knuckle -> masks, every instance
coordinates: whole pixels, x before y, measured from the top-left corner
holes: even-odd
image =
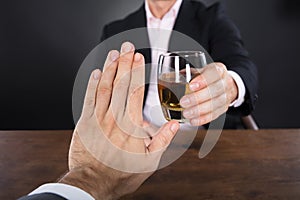
[[[200,103],[201,98],[199,98],[200,94],[197,92],[195,93],[193,93],[189,95],[188,96],[191,101],[192,104],[196,104]]]
[[[221,67],[226,70],[227,70],[227,67],[225,66],[226,65],[220,62],[216,62],[216,66],[217,65]]]
[[[216,112],[214,112],[211,116],[211,121],[215,120],[216,119],[220,116],[220,114]]]
[[[207,88],[205,89],[204,89],[200,91],[193,93],[192,93],[190,97],[191,97],[192,103],[196,104],[200,104],[201,102],[207,100],[210,95],[210,93]]]
[[[213,90],[214,94],[215,95],[219,95],[226,92],[225,91],[225,90],[222,83],[217,83],[216,88],[215,86]]]
[[[142,96],[144,92],[143,88],[137,86],[135,87],[130,88],[129,95],[131,98],[137,97],[141,97]]]
[[[215,103],[211,100],[209,104],[208,105],[208,112],[212,112],[215,108],[216,107]]]
[[[214,120],[215,114],[217,112],[214,111],[212,112],[207,115],[207,123],[208,123]]]
[[[95,102],[94,98],[90,97],[88,97],[87,99],[86,97],[85,104],[88,106],[93,106]]]
[[[193,82],[203,82],[205,78],[203,74],[204,73],[201,74],[196,76],[193,80]]]
[[[197,93],[197,95],[198,101],[197,99],[198,104],[201,100],[203,100],[207,98],[208,95],[209,97],[209,90],[208,92],[207,88],[206,88],[202,90]]]
[[[130,75],[130,73],[126,73],[122,75],[121,75],[118,77],[117,77],[115,81],[115,85],[117,85],[119,87],[124,86],[128,86],[129,83],[131,78]]]
[[[211,114],[206,114],[208,115],[203,116],[200,121],[200,123],[201,125],[206,124],[210,122]]]
[[[109,87],[100,87],[98,91],[98,92],[100,95],[111,94],[111,88]]]
[[[228,102],[227,94],[225,93],[221,95],[220,95],[218,99],[219,106],[220,105],[226,105]]]
[[[191,119],[191,124],[194,126],[201,126],[202,124],[201,125],[202,119],[200,123],[200,120],[194,119],[192,121]]]
[[[206,89],[208,90],[208,95],[211,100],[216,94],[218,89],[217,87],[216,87],[210,86]]]
[[[217,82],[217,86],[221,92],[225,92],[226,88],[227,88],[228,84],[225,83],[227,82],[223,79],[221,79],[221,80]]]
[[[95,91],[97,87],[97,85],[96,84],[92,84],[92,83],[88,85],[88,90],[91,91]]]
[[[166,137],[166,133],[162,134],[160,137],[160,141],[163,146],[164,146],[168,145],[169,141],[167,135]]]
[[[198,97],[204,100],[211,99],[212,98],[212,94],[208,86],[207,88],[206,88],[200,93],[200,97]]]
[[[225,75],[227,70],[225,65],[222,63],[216,63],[215,66],[214,66],[219,75],[222,77]]]
[[[203,74],[202,72],[202,74],[198,76],[200,78],[198,79],[200,83],[203,83],[201,84],[207,86],[208,84],[208,78],[207,76],[206,78],[207,74],[205,70]]]
[[[195,116],[199,116],[203,114],[202,113],[206,111],[206,110],[205,106],[198,105],[196,106],[195,107],[193,111],[193,112]]]
[[[119,59],[119,64],[124,65],[131,65],[132,63],[132,56],[125,55],[123,56]]]
[[[223,106],[214,112],[212,114],[212,120],[214,120],[221,116],[223,114],[228,110],[228,106],[225,105]]]
[[[214,106],[213,105],[212,101],[209,101],[209,102],[202,105],[202,108],[199,108],[200,112],[200,116],[202,114],[208,113],[212,111]]]

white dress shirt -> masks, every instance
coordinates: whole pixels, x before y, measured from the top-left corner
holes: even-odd
[[[77,187],[65,184],[59,183],[49,183],[41,186],[29,194],[30,195],[45,193],[50,193],[55,194],[69,200],[95,200],[91,195]]]
[[[157,66],[159,55],[168,51],[169,42],[171,34],[181,5],[183,0],[177,0],[170,10],[160,19],[155,17],[152,13],[150,9],[148,0],[146,0],[145,6],[147,22],[148,33],[150,42],[151,49],[152,63],[151,70],[149,87],[148,92],[146,99],[143,113],[144,115],[144,119],[159,127],[167,122],[164,117],[162,111],[160,107],[160,102],[158,94],[157,81]],[[244,102],[245,92],[245,86],[240,76],[236,72],[228,70],[230,76],[234,79],[237,85],[238,89],[238,97],[230,106],[238,107]],[[189,129],[190,125],[186,124],[182,124],[180,128]]]
[[[152,12],[150,10],[147,0],[146,0],[145,5],[147,24],[148,34],[150,42],[152,62],[151,67],[150,81],[147,95],[143,112],[145,120],[158,127],[162,126],[162,125],[168,121],[164,117],[163,113],[161,109],[160,102],[158,94],[157,81],[157,66],[159,55],[168,51],[169,42],[173,27],[181,5],[183,0],[177,0],[170,10],[164,15],[162,19],[159,19],[153,16]]]
[[[147,25],[149,38],[152,51],[151,54],[152,58],[152,62],[150,79],[149,88],[145,105],[144,112],[144,118],[153,124],[153,125],[160,126],[167,122],[164,117],[161,109],[160,104],[158,93],[157,84],[157,66],[159,55],[168,51],[169,40],[181,5],[183,0],[177,0],[171,9],[164,15],[162,19],[159,19],[153,16],[151,12],[148,4],[148,0],[146,0],[145,5],[146,12],[147,18]],[[80,199],[89,200],[95,200],[92,196],[86,192],[76,187],[64,184],[58,183],[49,183],[41,186],[29,194],[30,195],[42,193],[51,193],[56,194],[65,198],[69,200],[76,200]],[[228,71],[229,75],[234,79],[238,87],[238,98],[230,105],[236,107],[241,105],[244,101],[245,93],[245,87],[243,82],[240,76],[236,72],[232,71]],[[193,130],[196,128],[186,124],[181,124],[181,130]]]

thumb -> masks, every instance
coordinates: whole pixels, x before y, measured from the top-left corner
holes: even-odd
[[[161,150],[167,148],[176,134],[179,128],[180,127],[178,122],[174,121],[171,121],[165,124],[164,125],[164,126],[159,129],[158,134],[154,136],[149,146],[148,147],[149,152],[152,152]]]

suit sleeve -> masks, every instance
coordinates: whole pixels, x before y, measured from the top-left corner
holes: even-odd
[[[42,193],[40,194],[36,194],[22,197],[17,200],[68,200],[64,198],[55,194],[49,193]]]
[[[231,70],[237,73],[242,79],[245,85],[246,91],[245,100],[243,104],[237,108],[230,108],[227,114],[242,115],[247,115],[251,113],[254,109],[257,98],[258,79],[257,74],[257,69],[254,63],[250,60],[248,52],[245,50],[239,30],[224,12],[223,4],[218,3],[210,9],[215,14],[211,24],[210,31],[209,45],[210,47],[210,53],[214,61],[223,63],[227,66],[228,70]]]
[[[49,183],[42,185],[33,191],[27,196],[20,198],[20,200],[36,200],[40,199],[51,200],[63,200],[67,199],[72,200],[79,199],[90,200],[94,200],[94,199],[90,194],[79,188],[71,185],[60,183]]]

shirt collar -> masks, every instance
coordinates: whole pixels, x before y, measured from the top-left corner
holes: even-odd
[[[172,7],[163,17],[164,18],[176,18],[178,14],[179,10],[183,0],[176,0],[176,2]],[[148,4],[148,0],[145,0],[145,7],[147,19],[148,21],[152,19],[156,19],[160,20],[154,16],[153,16],[152,12],[151,12]]]

